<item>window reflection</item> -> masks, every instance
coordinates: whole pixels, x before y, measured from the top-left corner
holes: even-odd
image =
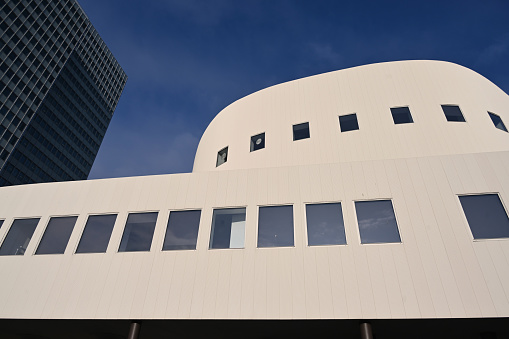
[[[343,217],[340,203],[329,203],[325,204],[306,204],[306,219],[308,235],[308,246],[327,245],[333,245],[346,244],[346,240],[344,228]]]
[[[187,211],[174,211],[170,212],[166,233],[163,246],[163,250],[175,250],[196,249],[196,245],[200,219],[201,211],[199,210],[191,210]]]
[[[210,248],[213,249],[236,248],[244,248],[245,232],[246,208],[230,208],[228,209],[218,209],[214,210],[213,215],[210,243]]]
[[[9,230],[7,235],[5,239],[0,248],[0,255],[23,255],[29,243],[37,225],[39,221],[39,218],[33,218],[29,219],[16,219]]]
[[[459,199],[471,230],[474,238],[475,239],[509,238],[509,220],[498,194],[484,194],[480,195],[474,195],[460,196]]]
[[[150,212],[148,213],[130,213],[128,217],[124,231],[119,249],[119,252],[144,251],[150,251],[151,244],[158,214],[158,212]]]
[[[47,226],[41,241],[39,245],[35,254],[63,254],[68,242],[77,219],[76,215],[71,217],[52,217],[49,222]]]
[[[116,214],[109,214],[105,215],[93,215],[89,216],[79,243],[76,253],[102,253],[106,252],[111,235],[117,216]]]
[[[293,206],[289,205],[290,206],[267,206],[259,208],[258,235],[258,247],[283,247],[294,246]]]
[[[359,231],[360,231],[361,243],[365,244],[372,243],[392,243],[401,242],[396,220],[391,200],[379,200],[375,201],[361,201],[355,202]]]

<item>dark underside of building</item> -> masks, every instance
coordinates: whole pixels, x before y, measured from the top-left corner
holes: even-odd
[[[142,320],[138,338],[196,338],[205,336],[209,338],[286,338],[290,337],[299,338],[309,337],[318,338],[361,338],[361,321],[357,320]],[[439,339],[443,338],[482,339],[504,339],[509,338],[509,318],[472,318],[470,319],[406,319],[374,320],[370,321],[374,339],[415,338],[426,338]],[[0,324],[0,337],[7,339],[25,339],[62,338],[89,339],[128,338],[131,322],[127,320],[31,320],[1,319]]]

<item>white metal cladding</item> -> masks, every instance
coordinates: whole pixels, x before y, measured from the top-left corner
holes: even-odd
[[[204,132],[197,150],[193,171],[242,169],[403,158],[411,157],[509,150],[506,133],[493,133],[493,124],[488,115],[487,111],[499,114],[503,121],[509,121],[509,97],[491,82],[474,71],[452,63],[436,61],[401,61],[362,66],[318,75],[270,87],[236,101],[219,113]],[[394,125],[390,108],[408,105],[415,123]],[[466,123],[448,122],[440,105],[444,104],[458,105],[465,116]],[[340,133],[338,116],[353,113],[357,115],[359,130]],[[310,138],[293,142],[292,125],[309,121]],[[249,147],[250,137],[263,132],[266,136],[265,149],[252,153]],[[215,169],[217,152],[228,145],[228,162]]]
[[[14,218],[42,217],[24,256],[0,256],[0,318],[153,319],[197,319],[208,318],[231,319],[331,319],[509,317],[509,239],[474,241],[457,195],[477,193],[498,193],[507,210],[509,199],[509,134],[494,127],[486,111],[495,112],[508,122],[509,99],[500,89],[470,70],[446,63],[416,61],[389,63],[346,70],[353,82],[358,81],[353,70],[359,70],[359,78],[368,81],[371,68],[375,78],[381,74],[414,72],[420,67],[432,74],[435,67],[445,67],[436,83],[394,84],[400,100],[393,102],[384,98],[394,91],[388,89],[366,96],[351,93],[365,110],[355,109],[352,97],[351,109],[337,113],[333,126],[321,125],[309,117],[311,138],[293,142],[291,125],[308,120],[303,115],[290,120],[291,112],[278,102],[278,93],[292,91],[284,87],[312,81],[315,85],[314,94],[324,102],[313,111],[313,117],[343,99],[323,94],[332,91],[318,76],[274,87],[269,99],[289,121],[284,130],[290,144],[277,147],[277,133],[267,130],[266,149],[249,153],[250,136],[265,131],[259,128],[251,134],[247,115],[233,124],[245,133],[236,145],[233,141],[211,150],[211,168],[193,173],[16,186],[0,188],[0,218],[5,220],[0,230],[0,242],[4,239]],[[355,215],[354,200],[392,199],[402,243],[361,245]],[[342,204],[347,245],[307,247],[304,203],[337,202]],[[256,248],[258,206],[293,204],[295,246],[282,248]],[[245,249],[208,249],[213,209],[246,206]],[[276,152],[297,154],[291,146],[312,154],[306,147],[327,144],[331,146],[317,151],[317,158],[298,158],[294,164],[224,170],[214,169],[217,151],[228,145],[232,150],[223,166],[240,167],[235,149],[243,147],[248,155],[256,156],[276,146]],[[196,250],[161,251],[170,210],[202,209]],[[159,211],[150,252],[117,253],[128,212]],[[119,213],[106,253],[74,254],[89,214]],[[34,255],[50,216],[79,215],[64,255]],[[347,141],[339,131],[337,114],[357,112],[360,128],[354,141]],[[409,105],[415,124],[393,125],[389,107]],[[440,107],[442,103],[459,104],[467,123],[446,122]],[[443,94],[439,86],[455,88],[469,81],[475,82],[470,91],[454,90],[455,96]],[[204,151],[204,140],[215,141],[210,132],[216,125],[217,117],[203,136],[199,151]],[[343,144],[341,153],[333,153],[336,142]],[[326,156],[326,151],[331,152],[327,161],[314,161]],[[268,98],[261,98],[258,107],[263,107]],[[419,143],[415,136],[426,137],[426,142]],[[278,116],[273,109],[271,116],[277,121]],[[332,130],[320,132],[320,126]],[[389,144],[395,149],[382,150]]]

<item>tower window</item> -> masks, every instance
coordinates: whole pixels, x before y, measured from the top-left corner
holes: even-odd
[[[508,132],[501,118],[497,115],[493,113],[489,112],[488,113],[495,127],[506,132]]]
[[[251,137],[250,150],[251,152],[265,148],[265,133],[262,133]]]
[[[413,120],[410,112],[409,107],[393,107],[395,108],[390,108],[392,115],[394,123],[394,124],[398,124],[413,123]]]
[[[245,232],[246,208],[229,208],[227,209],[218,209],[214,210],[213,215],[210,241],[209,248],[211,249],[244,248]]]
[[[391,200],[377,200],[375,201],[359,201],[355,202],[355,206],[361,241],[362,244],[377,243],[397,243],[401,242],[397,224]]]
[[[458,105],[442,105],[441,106],[446,117],[447,121],[456,122],[465,122],[464,116],[463,115]]]
[[[458,196],[469,226],[475,239],[509,238],[509,220],[498,194],[483,194],[479,195],[472,195]]]
[[[310,123],[307,122],[299,124],[293,125],[293,140],[296,141],[298,140],[310,138],[309,124]]]
[[[345,132],[347,131],[358,130],[359,128],[357,118],[355,113],[351,114],[345,115],[339,117],[339,121],[341,132]]]
[[[218,152],[217,156],[216,167],[217,167],[227,162],[228,151],[228,147],[225,147]]]

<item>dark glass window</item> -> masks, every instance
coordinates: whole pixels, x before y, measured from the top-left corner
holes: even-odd
[[[361,201],[355,202],[357,217],[361,240],[361,243],[365,244],[372,243],[394,243],[401,242],[396,220],[391,200],[378,200],[374,201]]]
[[[409,107],[393,107],[395,108],[390,108],[392,115],[394,123],[397,124],[413,123],[413,120],[410,112]]]
[[[251,137],[250,147],[250,151],[252,152],[257,150],[265,148],[265,133],[262,133]]]
[[[464,116],[463,115],[458,105],[442,105],[441,106],[446,117],[447,121],[458,122],[465,122]]]
[[[498,195],[496,194],[484,194],[480,195],[468,195],[459,197],[462,207],[473,235],[474,239],[507,238],[509,238],[509,220],[506,212]]]
[[[7,235],[5,239],[0,248],[0,255],[23,255],[29,243],[37,225],[39,221],[39,218],[33,218],[29,219],[16,219],[9,230]]]
[[[201,211],[199,210],[190,210],[188,211],[172,211],[170,214],[167,226],[166,233],[163,245],[163,250],[177,250],[196,249],[196,245],[200,219]]]
[[[41,241],[37,249],[35,254],[63,254],[67,245],[77,219],[76,215],[71,217],[52,217],[49,222],[47,226]]]
[[[506,132],[508,132],[501,118],[497,115],[493,113],[489,112],[488,113],[495,127]]]
[[[0,229],[4,221],[2,220],[0,220]]]
[[[309,124],[310,123],[307,122],[299,124],[293,125],[293,139],[294,141],[304,139],[310,138]]]
[[[339,116],[339,121],[341,132],[351,131],[354,130],[358,130],[359,128],[357,118],[355,112],[354,114],[350,114],[341,116]]]
[[[346,244],[346,240],[344,226],[342,211],[340,203],[327,203],[323,204],[306,204],[306,217],[308,236],[308,246],[327,245],[333,245]]]
[[[245,232],[246,208],[229,208],[227,209],[218,209],[214,210],[213,215],[210,241],[209,248],[213,249],[236,248],[244,248]]]
[[[128,217],[122,238],[119,249],[119,252],[144,251],[150,251],[153,235],[158,214],[158,212],[149,212],[147,213],[130,213]]]
[[[293,210],[293,206],[290,205],[286,206],[267,206],[259,208],[258,233],[258,247],[283,247],[294,246],[294,233]]]
[[[79,244],[75,253],[105,253],[110,239],[111,235],[117,216],[116,214],[108,214],[104,215],[93,215],[89,216],[82,235]]]
[[[217,156],[216,167],[220,166],[221,165],[226,162],[227,162],[228,152],[228,147],[225,147],[218,152]]]

